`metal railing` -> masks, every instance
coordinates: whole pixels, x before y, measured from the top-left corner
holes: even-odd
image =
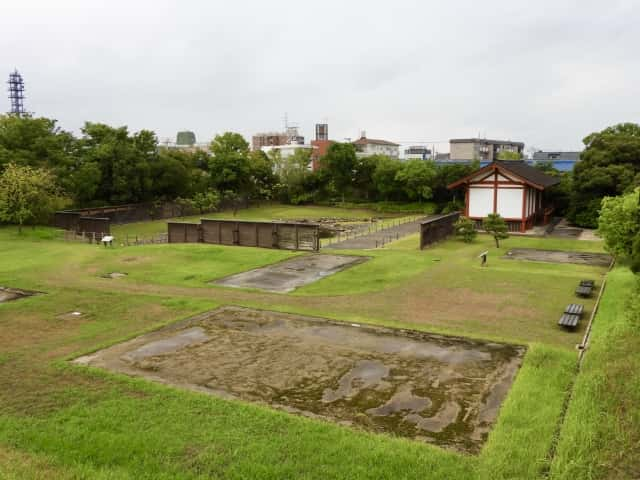
[[[148,236],[126,234],[123,238],[114,237],[113,242],[113,246],[131,246],[155,244],[163,244],[168,243],[168,233],[159,233],[159,234]],[[64,230],[63,239],[69,242],[77,242],[93,244],[100,244],[104,235],[112,235],[108,233],[84,232],[79,232]]]
[[[321,247],[369,235],[387,230],[408,223],[414,222],[428,215],[422,214],[420,215],[413,215],[374,222],[370,222],[369,225],[364,225],[350,231],[342,232],[338,231],[337,234],[332,237],[321,239]],[[376,240],[376,249],[379,242],[382,247],[386,243],[399,239],[399,233],[395,232],[394,234],[390,234],[380,240]]]

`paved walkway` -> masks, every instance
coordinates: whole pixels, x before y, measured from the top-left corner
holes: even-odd
[[[419,224],[430,216],[426,216],[413,221],[394,226],[368,234],[323,246],[322,249],[372,249],[379,248],[391,241],[419,232],[420,231]]]

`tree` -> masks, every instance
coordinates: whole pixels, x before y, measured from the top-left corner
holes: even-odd
[[[376,192],[373,176],[377,167],[380,156],[378,155],[372,155],[356,159],[354,171],[353,187],[356,193],[356,195],[366,200],[370,200],[374,199]]]
[[[0,176],[0,220],[17,224],[20,234],[24,224],[30,221],[43,221],[57,209],[64,205],[64,200],[55,182],[53,175],[48,170],[17,165],[9,162]]]
[[[397,179],[397,174],[402,168],[402,162],[380,154],[377,159],[377,164],[372,176],[372,178],[380,199],[385,200],[399,199],[402,193],[402,186]]]
[[[395,180],[402,184],[404,192],[410,200],[417,200],[420,202],[432,198],[432,186],[436,173],[435,164],[430,161],[426,161],[418,159],[413,159],[405,162],[397,173]]]
[[[586,147],[574,169],[570,205],[568,212],[569,219],[580,226],[595,228],[598,222],[598,212],[601,206],[601,199],[607,196],[616,196],[632,191],[634,187],[640,185],[640,125],[629,123],[622,123],[588,135],[583,141]]]
[[[149,171],[152,181],[151,190],[154,198],[160,198],[168,200],[172,200],[180,197],[187,198],[194,193],[192,189],[193,184],[191,179],[192,171],[189,165],[190,157],[190,153],[177,150],[165,150],[160,151],[156,160],[150,163],[149,167]]]
[[[339,143],[335,142],[330,145],[325,156],[322,159],[322,166],[327,169],[328,180],[334,184],[336,190],[341,194],[343,203],[345,196],[345,192],[352,187],[355,171],[357,158],[355,146],[350,143]]]
[[[74,185],[75,191],[94,191],[93,203],[109,203],[113,204],[149,201],[154,199],[154,180],[152,171],[154,164],[158,163],[158,151],[157,138],[153,132],[145,130],[130,135],[126,126],[115,128],[104,124],[87,122],[82,130],[83,136],[79,143],[80,159],[76,169],[85,169],[92,175],[75,176],[82,180],[89,179],[93,182],[98,181],[98,185]],[[99,175],[94,174],[97,168]]]
[[[252,197],[255,198],[269,200],[273,198],[275,188],[278,183],[278,178],[274,171],[274,163],[271,158],[262,151],[252,151],[249,156],[252,187]]]
[[[605,249],[615,255],[631,258],[634,271],[638,270],[640,266],[640,218],[640,186],[630,193],[615,197],[605,197],[602,201],[602,206],[598,222],[598,231],[605,241]]]
[[[196,193],[191,201],[192,205],[199,210],[200,214],[202,214],[214,211],[218,208],[220,201],[220,196],[218,192],[213,190],[208,190],[210,191]]]
[[[508,238],[508,229],[507,225],[505,221],[500,215],[496,213],[492,213],[487,216],[483,221],[483,229],[488,233],[493,236],[497,248],[501,247],[499,246],[499,240]]]
[[[225,198],[229,197],[231,192],[238,196],[248,196],[251,192],[252,188],[251,173],[251,167],[249,159],[249,145],[246,141],[239,133],[227,132],[221,135],[216,135],[210,146],[212,156],[209,161],[209,169],[211,181],[211,185],[214,189],[225,193]]]
[[[454,225],[454,230],[456,237],[463,241],[467,243],[471,243],[475,238],[477,234],[475,227],[474,221],[464,216],[460,216]]]
[[[71,164],[75,145],[75,140],[71,133],[66,132],[57,127],[56,120],[40,117],[34,117],[27,115],[0,115],[0,168],[9,163],[46,168],[53,170],[63,170]]]
[[[457,180],[466,176],[479,169],[479,161],[468,164],[446,164],[436,165],[436,172],[432,184],[433,200],[440,206],[453,202],[452,207],[456,204],[456,195],[459,189],[449,190],[447,186]],[[452,208],[451,212],[457,208]]]
[[[275,156],[279,162],[278,168],[281,188],[281,199],[287,203],[296,204],[304,203],[313,199],[314,190],[307,190],[307,180],[312,174],[309,167],[311,151],[304,149],[297,149],[293,154],[283,159],[278,155]]]

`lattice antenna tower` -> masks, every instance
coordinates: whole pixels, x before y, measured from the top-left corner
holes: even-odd
[[[14,69],[14,72],[9,74],[8,87],[9,96],[11,107],[10,114],[22,115],[26,114],[23,103],[24,99],[24,82],[22,77],[18,71]]]

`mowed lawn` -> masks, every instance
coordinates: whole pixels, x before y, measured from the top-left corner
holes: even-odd
[[[491,239],[481,236],[472,246],[451,240],[421,252],[414,236],[394,243],[384,250],[349,252],[373,257],[368,262],[286,295],[209,286],[209,280],[288,258],[296,253],[261,249],[199,245],[155,245],[113,249],[51,240],[49,229],[27,230],[22,238],[12,228],[0,228],[0,285],[36,290],[47,293],[0,306],[0,478],[369,478],[373,479],[420,478],[539,478],[551,468],[549,455],[569,385],[575,377],[575,345],[583,333],[565,333],[554,325],[565,303],[574,300],[573,290],[580,277],[602,279],[604,268],[500,260],[505,248],[517,247],[600,250],[600,243],[509,238],[500,252],[491,246]],[[463,455],[418,442],[367,433],[258,406],[171,388],[139,379],[69,365],[67,360],[226,303],[320,315],[329,317],[521,343],[529,346],[524,362],[485,447],[479,456]],[[489,267],[479,267],[478,252],[490,248]],[[106,279],[99,276],[110,271],[127,272],[127,278]],[[86,314],[77,318],[63,316],[74,309]]]
[[[116,225],[112,227],[112,232],[116,238],[122,239],[128,235],[132,237],[138,236],[145,237],[167,232],[166,221],[189,222],[199,222],[200,218],[232,219],[258,221],[271,221],[278,220],[289,221],[306,219],[313,220],[324,218],[331,218],[355,221],[364,221],[373,218],[390,218],[402,216],[404,214],[383,213],[364,208],[360,209],[323,206],[294,206],[275,203],[273,204],[266,204],[238,210],[235,216],[230,210],[170,219],[134,223],[123,225]]]

